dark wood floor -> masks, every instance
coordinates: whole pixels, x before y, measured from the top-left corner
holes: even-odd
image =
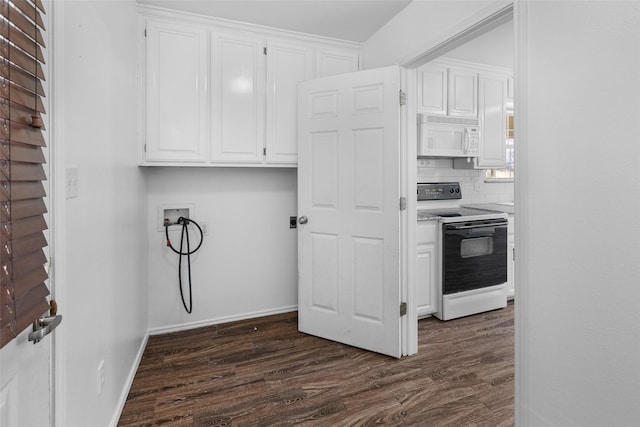
[[[513,341],[513,303],[508,308],[446,322],[431,318],[419,321],[419,353],[399,360],[298,333],[296,313],[253,319],[150,338],[118,426],[268,426],[304,424],[324,426],[368,425],[467,426],[510,426],[514,424]]]

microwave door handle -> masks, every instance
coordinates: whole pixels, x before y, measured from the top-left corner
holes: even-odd
[[[464,127],[464,154],[468,154],[470,143],[470,136],[467,127]]]

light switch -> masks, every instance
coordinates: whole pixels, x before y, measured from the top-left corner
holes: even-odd
[[[67,199],[75,198],[79,196],[79,175],[77,167],[67,167],[65,171],[65,191]]]

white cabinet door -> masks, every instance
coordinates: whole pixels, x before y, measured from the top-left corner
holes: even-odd
[[[480,140],[480,150],[476,165],[481,168],[506,168],[506,77],[498,75],[481,74],[479,95],[480,99],[480,127],[481,131]]]
[[[416,240],[417,244],[416,257],[416,272],[415,276],[416,284],[416,293],[417,313],[418,317],[424,317],[437,311],[436,290],[436,224],[433,222],[419,222],[416,228]]]
[[[324,77],[358,71],[359,55],[357,51],[351,50],[343,50],[318,48],[316,51],[316,78]]]
[[[266,146],[266,163],[296,164],[298,147],[297,140],[297,124],[298,102],[297,91],[298,83],[313,78],[312,61],[312,49],[308,46],[278,42],[267,42],[267,103]]]
[[[478,74],[472,71],[456,68],[449,68],[448,73],[448,115],[460,117],[477,117],[478,113]]]
[[[301,219],[298,229],[299,282],[298,287],[298,319],[300,331],[335,341],[396,357],[401,356],[400,287],[400,213],[398,204],[400,183],[400,114],[398,98],[400,71],[398,67],[387,67],[323,78],[302,83],[299,87],[299,115],[298,212]]]
[[[447,115],[447,92],[448,88],[447,81],[447,67],[442,65],[432,64],[426,64],[417,70],[418,107],[417,105],[418,112],[423,113]]]
[[[256,38],[214,33],[212,37],[211,51],[212,65],[212,101],[211,130],[212,143],[211,162],[242,163],[262,163],[264,142],[264,43],[262,39]]]
[[[145,161],[207,162],[206,150],[208,137],[207,48],[208,31],[187,25],[149,21],[146,28],[146,40],[145,133]]]

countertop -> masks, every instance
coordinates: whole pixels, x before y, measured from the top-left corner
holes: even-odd
[[[514,206],[514,202],[499,202],[497,203],[491,203],[475,204],[461,205],[461,207],[480,209],[498,212],[510,214],[515,214]]]

